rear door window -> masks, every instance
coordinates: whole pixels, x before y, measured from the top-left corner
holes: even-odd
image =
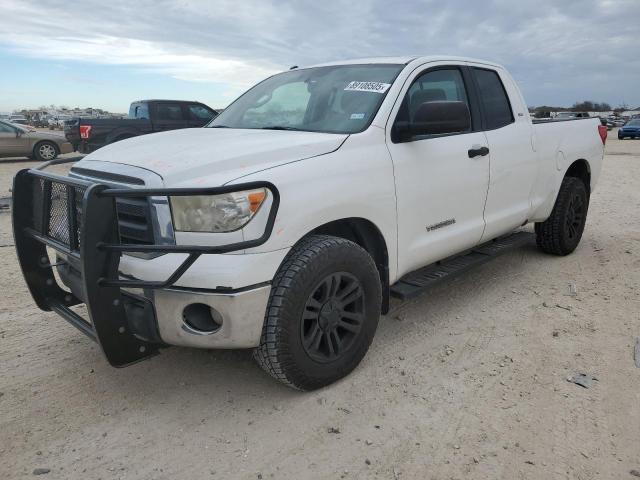
[[[156,116],[158,120],[167,121],[179,121],[183,120],[182,108],[180,104],[162,103],[156,105]]]
[[[514,122],[514,118],[508,97],[499,75],[496,71],[478,68],[473,68],[478,88],[478,95],[482,106],[485,123],[485,129],[490,130],[500,128]]]

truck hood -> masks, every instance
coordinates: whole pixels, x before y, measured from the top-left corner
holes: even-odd
[[[243,176],[280,165],[329,153],[339,148],[348,135],[293,131],[215,128],[195,128],[170,131],[136,137],[105,146],[85,157],[77,166],[91,168],[91,161],[111,162],[143,168],[154,172],[161,176],[166,186],[175,187],[184,187],[198,185],[206,178],[208,186],[220,185]]]

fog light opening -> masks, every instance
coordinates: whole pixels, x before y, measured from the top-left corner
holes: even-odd
[[[209,334],[217,332],[222,327],[222,315],[216,310],[208,305],[201,303],[194,303],[186,306],[183,311],[183,320],[186,326],[195,331],[194,333]]]

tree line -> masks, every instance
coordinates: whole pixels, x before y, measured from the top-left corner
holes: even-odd
[[[630,109],[628,105],[621,105],[613,109],[611,105],[605,102],[597,102],[586,100],[584,101],[574,103],[572,107],[550,106],[546,105],[529,108],[530,112],[537,117],[549,116],[550,112],[566,111],[581,112],[608,112],[612,111],[615,113],[619,113]]]

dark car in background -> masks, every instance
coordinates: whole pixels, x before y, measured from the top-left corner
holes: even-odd
[[[73,145],[74,149],[82,153],[89,153],[103,146],[128,138],[151,133],[186,128],[195,128],[204,126],[217,116],[218,112],[204,104],[193,101],[167,100],[140,100],[132,103],[127,118],[75,118],[64,122],[64,132],[68,141]]]
[[[626,138],[640,138],[640,119],[633,119],[628,122],[618,130],[618,139],[622,140]]]

